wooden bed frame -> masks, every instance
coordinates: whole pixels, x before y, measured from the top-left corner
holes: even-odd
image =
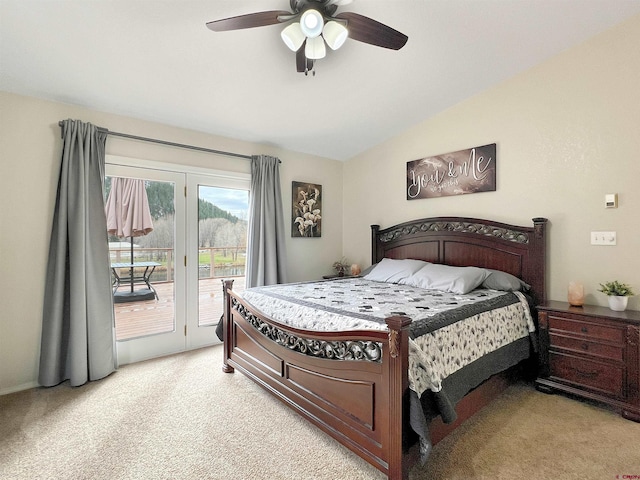
[[[316,332],[283,326],[245,303],[232,290],[232,280],[224,281],[225,297],[223,323],[224,352],[223,371],[229,373],[237,369],[345,446],[386,474],[390,480],[406,479],[413,460],[403,449],[402,434],[408,410],[408,330],[411,320],[405,317],[387,317],[388,331]],[[473,266],[497,269],[513,274],[531,285],[531,293],[537,305],[545,301],[545,218],[533,218],[534,227],[522,227],[486,220],[457,217],[435,217],[408,222],[384,229],[372,225],[372,264],[384,258],[410,258],[457,266]],[[433,444],[499,394],[506,385],[502,377],[494,376],[459,402],[457,406],[458,420],[450,425],[433,421],[430,430]],[[358,360],[342,360],[355,356]]]

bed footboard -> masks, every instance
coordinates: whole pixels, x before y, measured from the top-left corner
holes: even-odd
[[[225,295],[223,325],[224,350],[223,371],[229,373],[237,369],[345,446],[386,474],[390,480],[408,479],[408,464],[403,462],[402,441],[403,415],[408,396],[408,328],[412,320],[399,316],[386,319],[389,331],[314,332],[287,327],[275,322],[250,306],[232,292],[233,280],[223,282]]]

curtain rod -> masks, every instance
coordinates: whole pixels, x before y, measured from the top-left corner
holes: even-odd
[[[251,159],[251,156],[236,153],[217,150],[201,147],[185,144],[178,143],[162,140],[139,136],[116,132],[110,131],[108,129],[100,127],[96,127],[99,131],[107,134],[108,135],[155,143],[182,148],[199,151],[247,159]],[[62,120],[58,123],[61,128],[64,124]]]

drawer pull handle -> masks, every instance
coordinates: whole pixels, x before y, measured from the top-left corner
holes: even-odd
[[[582,348],[583,350],[587,350],[589,349],[589,345],[585,343],[582,344]]]
[[[586,327],[582,327],[581,330],[581,332],[586,333],[588,333],[588,328]]]
[[[589,372],[583,371],[577,368],[574,368],[575,371],[580,375],[584,377],[591,378],[597,377],[599,374],[599,372],[597,371],[593,371]]]

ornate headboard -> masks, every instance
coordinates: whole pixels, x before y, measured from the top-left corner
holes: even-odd
[[[525,227],[506,224],[489,220],[460,217],[434,217],[407,222],[383,229],[376,225],[372,225],[372,263],[377,263],[384,257],[397,259],[410,258],[456,266],[473,266],[504,271],[520,278],[531,286],[531,294],[536,304],[543,303],[546,298],[545,280],[546,218],[533,218],[533,227]]]

